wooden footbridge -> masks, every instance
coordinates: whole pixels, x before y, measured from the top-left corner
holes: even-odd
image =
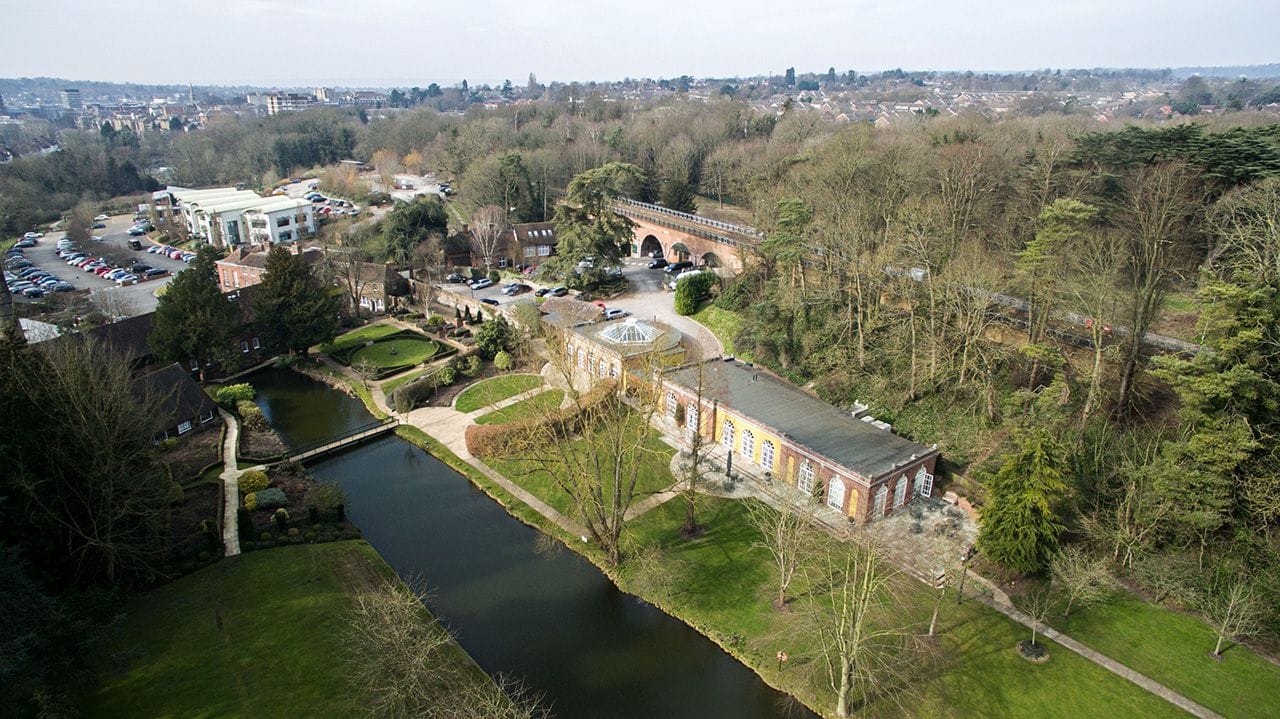
[[[355,446],[372,439],[394,431],[400,424],[399,420],[392,416],[381,420],[377,420],[343,432],[337,435],[294,449],[292,455],[276,462],[302,462]]]

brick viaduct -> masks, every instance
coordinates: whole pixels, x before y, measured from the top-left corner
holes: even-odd
[[[700,266],[720,267],[735,273],[743,269],[743,255],[752,251],[764,237],[763,233],[751,228],[718,221],[649,204],[632,201],[620,201],[614,206],[614,210],[635,222],[632,254],[647,257],[662,257],[672,262],[689,260]]]

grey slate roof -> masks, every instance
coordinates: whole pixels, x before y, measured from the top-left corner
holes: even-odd
[[[781,434],[788,440],[825,457],[872,480],[911,460],[913,454],[918,458],[937,451],[896,435],[892,431],[879,429],[759,368],[746,366],[740,362],[715,359],[703,363],[703,402],[714,401]],[[668,381],[696,392],[699,365],[694,364],[666,375]]]

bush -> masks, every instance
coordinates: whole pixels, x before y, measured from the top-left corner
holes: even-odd
[[[227,385],[218,389],[215,394],[216,401],[226,407],[237,407],[241,401],[250,401],[254,399],[256,393],[253,387],[247,383],[238,383],[240,384]]]
[[[500,315],[492,321],[484,324],[476,333],[476,346],[483,358],[488,359],[494,358],[498,352],[510,350],[515,338],[513,329],[504,317]]]
[[[271,509],[278,507],[283,507],[287,502],[287,498],[284,492],[280,488],[271,487],[266,489],[246,495],[244,505],[248,510]]]
[[[278,529],[283,531],[287,528],[287,524],[290,517],[288,511],[282,507],[275,510],[272,518]]]
[[[263,531],[259,536],[260,541],[264,542],[268,542],[273,539],[273,535],[269,532]]]
[[[344,489],[337,482],[319,482],[311,491],[309,497],[320,513],[328,514],[336,511],[338,507],[342,506],[349,501],[348,496]]]
[[[166,498],[169,504],[177,504],[183,501],[184,495],[184,491],[181,485],[176,482],[170,482],[167,489]]]
[[[268,424],[262,410],[250,400],[241,400],[236,403],[236,411],[240,416],[245,428],[254,431],[263,431],[268,428]]]
[[[464,359],[459,359],[456,366],[456,372],[461,374],[466,378],[471,378],[477,375],[481,369],[480,358],[475,355],[470,355]]]
[[[514,365],[514,360],[511,354],[504,350],[497,353],[494,357],[494,365],[498,370],[507,371],[511,369]]]
[[[299,536],[300,532],[299,528],[289,528],[287,531],[287,535],[290,537],[295,537]]]
[[[267,474],[263,471],[259,470],[252,470],[244,472],[240,477],[239,482],[240,490],[245,494],[257,492],[266,489],[270,486],[270,481]]]
[[[684,278],[677,283],[674,300],[674,309],[678,314],[687,316],[696,313],[702,301],[708,297],[715,278],[714,272],[704,271],[698,274]]]
[[[437,330],[445,324],[445,320],[442,316],[433,314],[422,323],[424,327],[430,330]]]
[[[495,269],[491,269],[488,273],[487,278],[494,284],[498,284],[501,280],[501,275],[499,271]]]

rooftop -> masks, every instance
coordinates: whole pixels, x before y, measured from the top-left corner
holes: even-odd
[[[664,353],[676,349],[682,336],[679,330],[661,323],[640,321],[633,317],[572,327],[572,331],[587,339],[624,357],[631,357],[648,353]]]
[[[701,368],[703,398],[721,404],[774,430],[791,442],[820,454],[870,480],[885,474],[914,459],[937,451],[899,436],[886,429],[879,429],[763,370],[735,360],[716,359],[684,367],[666,374],[667,381],[696,392]]]

